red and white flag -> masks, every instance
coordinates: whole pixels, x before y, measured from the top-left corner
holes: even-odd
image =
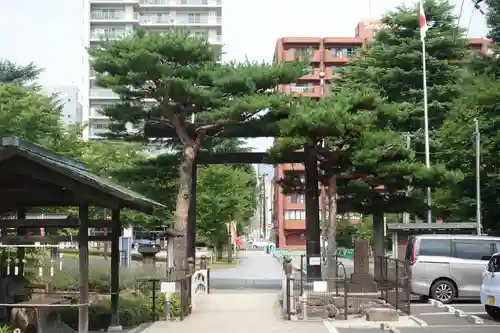
[[[421,41],[424,41],[428,27],[424,9],[423,6],[423,0],[420,0],[420,29]]]

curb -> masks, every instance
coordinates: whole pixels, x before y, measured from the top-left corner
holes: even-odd
[[[468,321],[476,325],[480,324],[484,324],[484,323],[483,319],[479,318],[478,316],[472,315],[468,315],[467,318]]]
[[[447,309],[447,312],[452,313],[458,318],[465,318],[471,323],[475,325],[477,325],[484,324],[484,320],[481,318],[475,315],[470,315],[463,311],[464,310],[456,309],[450,305],[446,305],[439,301],[433,299],[429,299],[428,303],[434,306]]]
[[[409,318],[419,325],[421,327],[428,327],[428,323],[423,320],[419,318],[412,315],[410,315]]]
[[[382,323],[380,324],[380,328],[382,331],[386,331],[390,333],[400,333],[400,331],[398,329],[393,327],[387,323]]]
[[[455,309],[454,314],[455,316],[460,318],[467,317],[467,315],[463,310]]]
[[[141,324],[140,325],[125,332],[128,333],[139,333],[143,331],[149,327],[153,325],[153,322],[149,322]]]

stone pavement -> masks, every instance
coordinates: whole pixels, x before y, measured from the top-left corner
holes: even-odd
[[[261,251],[240,251],[238,255],[240,259],[239,265],[235,267],[225,269],[211,270],[210,282],[212,289],[264,289],[281,290],[283,274],[281,264],[272,256]]]
[[[202,332],[207,333],[252,333],[256,332],[263,333],[302,333],[306,332],[323,333],[329,333],[322,322],[298,322],[281,319],[281,312],[277,293],[273,292],[243,291],[233,291],[229,292],[217,291],[212,294],[202,296],[192,314],[183,321],[157,322],[140,333],[163,333],[167,332],[184,333]]]

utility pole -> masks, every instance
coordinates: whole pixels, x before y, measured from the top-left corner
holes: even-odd
[[[408,212],[404,212],[403,215],[403,224],[409,224],[410,222],[410,215]],[[411,147],[411,137],[410,133],[408,133],[404,136],[406,136],[406,148],[409,150]],[[409,193],[411,189],[412,188],[408,187],[407,191],[408,195]]]
[[[481,169],[480,160],[481,162],[480,151],[481,146],[480,143],[480,138],[479,123],[477,118],[474,120],[475,124],[475,134],[476,170],[476,215],[477,231],[477,235],[481,235],[481,193],[480,195],[481,190],[480,167]]]
[[[262,196],[263,200],[262,200],[263,220],[263,238],[266,239],[267,217],[267,207],[266,200],[267,202],[266,193],[266,185],[265,180],[266,174],[263,174],[262,177]]]
[[[104,254],[103,256],[106,261],[108,259],[109,247],[109,243],[108,241],[104,241]],[[106,208],[103,209],[103,214],[104,220],[107,220],[108,218],[108,209]],[[104,178],[108,178],[108,172],[106,167],[103,171],[102,176]],[[104,236],[108,236],[108,228],[104,228]]]

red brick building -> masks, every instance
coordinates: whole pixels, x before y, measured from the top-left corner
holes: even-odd
[[[320,99],[322,92],[319,73],[324,71],[326,83],[336,75],[337,68],[344,66],[372,36],[378,24],[376,20],[361,20],[356,27],[354,37],[328,37],[324,38],[314,37],[284,37],[279,39],[276,44],[274,55],[274,62],[291,61],[302,56],[311,58],[310,72],[294,84],[280,86],[278,91],[296,93],[316,99]],[[304,195],[299,193],[284,196],[279,185],[275,185],[273,210],[277,239],[277,248],[296,248],[305,247],[305,216]],[[294,172],[303,173],[304,168],[302,164],[283,164],[275,166],[275,179],[282,179],[285,173]],[[470,39],[470,47],[480,52],[487,52],[489,41],[485,39]],[[351,215],[352,222],[359,222],[359,216]],[[328,91],[328,85],[325,85],[325,91]]]

